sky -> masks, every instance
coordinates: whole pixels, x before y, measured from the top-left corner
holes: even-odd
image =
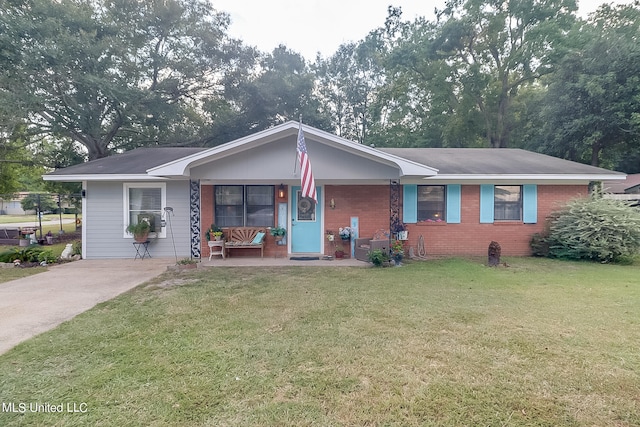
[[[373,29],[382,26],[387,16],[387,9],[390,4],[402,7],[404,20],[412,20],[419,15],[433,21],[435,7],[443,7],[445,0],[211,0],[215,9],[229,13],[232,21],[228,33],[233,37],[243,40],[245,44],[256,47],[263,52],[270,52],[281,43],[301,54],[309,61],[313,61],[319,51],[323,57],[328,57],[335,53],[341,44],[360,41]],[[585,17],[606,0],[578,0],[579,15]],[[631,3],[631,0],[619,0],[614,3]]]

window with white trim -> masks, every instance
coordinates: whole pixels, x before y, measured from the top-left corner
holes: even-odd
[[[502,220],[511,221],[522,221],[522,209],[523,205],[522,200],[522,186],[506,186],[496,185],[494,188],[494,220],[498,221]]]
[[[124,212],[124,237],[131,237],[131,234],[126,232],[126,227],[130,224],[135,224],[141,221],[148,221],[151,225],[151,232],[162,238],[166,237],[165,229],[161,226],[163,207],[166,206],[166,183],[125,183],[123,191],[124,201],[123,200]]]

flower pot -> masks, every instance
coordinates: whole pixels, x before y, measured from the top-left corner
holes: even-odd
[[[401,231],[397,233],[397,240],[401,240],[404,241],[408,239],[408,231],[404,230],[406,231]]]
[[[20,239],[19,242],[19,246],[21,247],[25,247],[29,246],[30,242],[30,240],[28,239]]]
[[[45,235],[46,239],[48,245],[52,245],[53,243],[53,236],[46,236]]]
[[[336,252],[335,250],[335,255],[334,253],[336,259],[340,259],[344,258],[345,253],[342,251],[337,250]]]
[[[146,233],[144,234],[134,234],[134,240],[139,243],[143,243],[147,241],[148,239],[148,234],[150,233]]]

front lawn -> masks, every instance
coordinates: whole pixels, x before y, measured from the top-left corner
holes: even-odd
[[[640,267],[563,262],[540,259],[510,259],[508,267],[488,268],[475,261],[453,259],[410,264],[404,267],[383,269],[294,267],[288,268],[208,268],[189,273],[170,273],[96,308],[0,356],[0,401],[14,403],[17,413],[0,413],[0,425],[123,425],[298,426],[480,426],[640,426]],[[63,413],[29,412],[31,402],[65,405]],[[26,403],[26,413],[20,413],[18,403]]]

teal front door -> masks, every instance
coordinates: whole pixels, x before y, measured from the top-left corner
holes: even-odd
[[[291,253],[323,253],[322,242],[322,211],[320,202],[317,204],[311,199],[301,196],[301,187],[295,186],[290,190],[292,191],[291,198],[292,202],[291,207],[292,211],[291,220]],[[317,197],[319,201],[322,200],[321,195],[321,188],[317,186]]]

